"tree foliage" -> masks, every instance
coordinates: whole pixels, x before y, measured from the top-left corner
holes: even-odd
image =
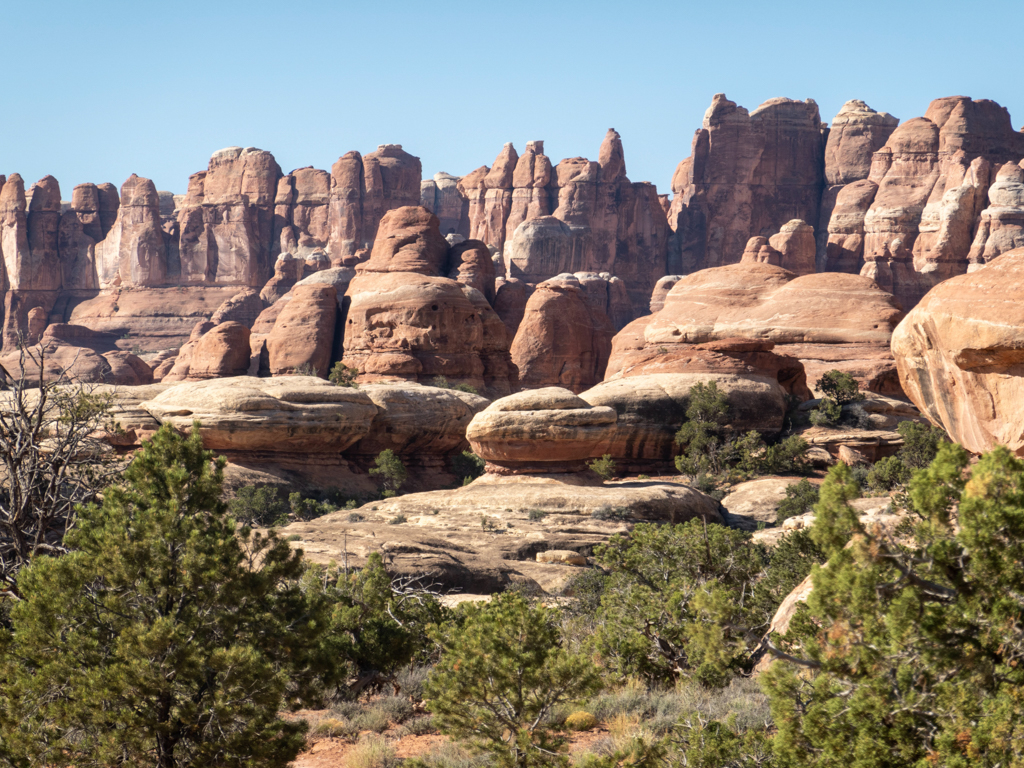
[[[64,536],[74,525],[76,506],[94,499],[124,465],[95,434],[110,426],[111,393],[92,391],[85,385],[72,383],[66,370],[57,370],[54,378],[47,379],[48,364],[43,349],[20,346],[19,374],[15,377],[0,366],[0,596],[18,597],[17,572],[39,554],[54,555],[65,553]]]
[[[908,485],[909,504],[918,522],[910,535],[865,528],[848,503],[854,494],[848,469],[839,464],[823,484],[813,536],[830,557],[827,566],[816,571],[806,611],[794,619],[778,646],[795,664],[775,664],[764,677],[778,731],[773,743],[780,766],[866,768],[921,766],[1012,768],[1024,765],[1024,501],[1024,463],[1004,448],[995,448],[970,469],[967,454],[961,447],[944,443],[930,466],[916,473]]]
[[[392,449],[384,449],[375,459],[375,466],[369,470],[369,474],[379,476],[382,482],[382,488],[384,496],[394,496],[407,478],[407,470],[400,458]]]
[[[498,765],[521,768],[569,764],[561,749],[565,741],[550,730],[547,718],[558,704],[585,696],[599,688],[598,672],[588,659],[565,650],[561,645],[553,609],[531,604],[519,594],[510,592],[496,596],[491,602],[466,605],[462,623],[437,630],[436,638],[445,649],[426,686],[427,703],[441,731],[467,741],[494,757]]]
[[[669,681],[690,676],[708,686],[724,685],[730,676],[742,668],[748,651],[757,638],[755,629],[764,619],[753,615],[748,604],[752,589],[765,564],[761,549],[743,532],[695,519],[681,525],[638,524],[628,536],[617,535],[595,552],[597,561],[612,574],[603,587],[600,610],[601,621],[594,638],[595,647],[610,666],[625,675],[638,675],[650,681]]]
[[[448,615],[428,586],[411,579],[393,580],[387,573],[380,553],[371,553],[364,568],[347,570],[337,566],[324,567],[310,566],[303,577],[303,589],[329,604],[329,628],[324,641],[326,651],[343,666],[349,693],[356,694],[380,688],[387,683],[394,685],[398,670],[434,647],[427,634],[429,626],[443,621]]]
[[[198,428],[183,439],[165,425],[144,447],[124,474],[124,486],[107,489],[102,504],[83,507],[78,527],[66,537],[70,552],[61,558],[37,557],[18,577],[23,600],[12,608],[13,630],[2,637],[0,664],[0,750],[12,765],[89,766],[131,765],[178,766],[286,766],[303,744],[304,724],[279,718],[280,709],[312,702],[319,685],[331,679],[334,667],[321,642],[327,623],[326,604],[308,599],[298,587],[302,556],[278,538],[239,534],[221,499],[224,463],[203,450]]]

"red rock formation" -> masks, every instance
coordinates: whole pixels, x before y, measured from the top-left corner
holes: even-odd
[[[1009,162],[997,169],[993,183],[988,190],[988,207],[981,211],[979,225],[969,253],[969,271],[974,271],[1002,254],[1024,246],[1024,160],[1019,164]]]
[[[266,340],[270,372],[275,376],[291,374],[310,368],[323,378],[327,378],[330,368],[338,307],[336,289],[331,285],[296,285],[291,291],[291,299],[281,312]]]
[[[360,271],[371,272],[411,272],[427,275],[438,275],[445,271],[449,244],[440,233],[439,219],[421,206],[406,206],[390,210],[383,216],[369,261],[359,267]]]
[[[1024,247],[1007,253],[967,275],[953,277],[930,290],[893,333],[892,346],[904,390],[916,406],[935,423],[943,427],[952,439],[976,454],[1003,444],[1019,455],[1024,455],[1024,442],[1021,415],[1024,411],[1024,378],[1020,375],[1024,358],[1021,331],[1024,326],[1024,303],[1020,292],[1024,281]]]
[[[824,179],[823,170],[824,141],[817,105],[813,100],[770,99],[751,113],[717,93],[705,116],[702,128],[695,136],[690,157],[678,166],[672,184],[674,196],[668,219],[675,233],[668,266],[675,271],[688,271],[739,262],[749,237],[771,234],[792,218],[817,223]]]
[[[666,297],[663,309],[652,316],[638,319],[615,336],[607,377],[652,358],[653,353],[691,355],[690,345],[738,338],[774,342],[772,353],[800,360],[807,372],[807,381],[812,384],[826,371],[834,368],[850,372],[866,390],[889,394],[900,394],[894,363],[888,348],[892,330],[903,316],[892,297],[861,276],[821,273],[798,277],[777,267],[755,262],[701,271],[680,279]]]
[[[449,252],[449,278],[480,291],[492,306],[495,301],[495,267],[488,248],[481,240],[467,240],[452,247]]]
[[[153,383],[152,369],[136,355],[116,349],[116,337],[80,326],[61,324],[48,325],[38,344],[29,348],[29,356],[25,360],[25,374],[31,378],[38,377],[39,361],[43,361],[44,379],[53,382],[64,378],[72,382],[99,383],[133,386]],[[0,357],[0,364],[15,377],[22,372],[20,353],[16,348]]]
[[[513,190],[510,212],[505,225],[505,242],[511,240],[517,227],[526,220],[533,219],[550,214],[552,210],[551,195],[548,187],[552,178],[552,167],[550,159],[544,154],[543,141],[532,141],[527,143],[525,153],[518,159],[512,179]],[[498,249],[504,248],[504,242]]]
[[[250,331],[247,326],[237,322],[228,321],[218,325],[204,334],[200,339],[192,351],[187,380],[193,381],[245,375],[249,367],[250,359]]]
[[[459,189],[459,178],[443,172],[434,173],[433,179],[421,181],[420,196],[420,205],[438,217],[442,235],[456,234],[469,238],[469,202]]]
[[[933,100],[925,117],[912,119],[899,127],[873,159],[870,180],[878,183],[878,191],[865,218],[865,264],[861,274],[871,277],[896,295],[905,308],[912,308],[934,284],[968,270],[971,242],[982,228],[977,223],[985,206],[992,165],[1019,161],[1024,154],[1024,133],[1013,131],[1007,111],[991,101],[973,101],[963,96]]]
[[[99,286],[103,288],[122,286],[160,286],[167,282],[168,253],[159,208],[159,199],[153,181],[133,175],[122,185],[120,197],[121,203],[115,220],[108,234],[95,248],[95,265]]]
[[[816,230],[817,238],[817,263],[819,271],[859,272],[863,261],[863,216],[867,209],[867,204],[860,213],[860,230],[856,233],[849,231],[851,223],[847,217],[842,224],[837,222],[835,234],[857,234],[861,236],[859,253],[849,247],[837,246],[833,257],[827,248],[831,241],[833,215],[840,194],[847,186],[868,179],[873,153],[881,149],[899,123],[898,118],[884,112],[878,113],[861,100],[851,100],[844,104],[833,120],[825,147],[824,171],[825,183]],[[857,196],[853,196],[844,201],[847,208]],[[847,240],[845,246],[855,245]],[[843,216],[848,216],[844,207]]]
[[[813,228],[805,222],[797,219],[788,222],[782,226],[779,233],[772,235],[769,239],[770,246],[780,254],[779,261],[779,266],[798,275],[810,274],[815,272],[815,240]]]
[[[307,167],[294,171],[278,180],[275,202],[273,255],[289,253],[298,258],[305,258],[313,254],[326,254],[330,237],[329,208],[331,185],[331,175],[326,171]]]
[[[578,393],[595,385],[603,379],[614,329],[604,311],[588,299],[579,280],[569,274],[540,283],[526,304],[524,315],[510,350],[512,361],[518,369],[520,384],[525,388],[560,386]]]
[[[189,179],[189,191],[179,214],[181,278],[183,282],[193,284],[229,284],[261,287],[271,275],[271,246],[274,228],[274,211],[281,171],[271,153],[253,148],[232,147],[213,153],[207,171],[195,174]]]
[[[350,152],[340,158],[332,167],[329,203],[329,232],[328,253],[334,266],[354,266],[359,260],[357,254],[374,242],[379,223],[387,211],[404,206],[417,206],[420,201],[421,167],[419,159],[403,151],[401,145],[381,145],[378,150],[363,157],[357,152]]]
[[[748,241],[740,260],[740,263],[757,263],[768,264],[774,266],[781,266],[782,254],[769,243],[769,239],[763,236],[751,237]]]

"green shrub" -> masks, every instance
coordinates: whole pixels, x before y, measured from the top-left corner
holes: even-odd
[[[294,492],[289,495],[289,504],[291,512],[295,519],[305,521],[312,520],[334,511],[334,505],[311,498],[304,498],[300,492]]]
[[[363,522],[366,519],[364,515],[358,512],[351,512],[348,516],[348,522],[353,523]]]
[[[533,509],[528,512],[528,519],[531,521],[538,521],[543,519],[549,514],[542,510],[537,509]]]
[[[601,458],[593,460],[587,463],[587,467],[594,472],[605,481],[611,480],[614,476],[615,472],[615,463],[610,454],[604,454]]]
[[[249,485],[241,488],[236,492],[235,497],[228,502],[228,507],[231,514],[238,523],[249,526],[262,526],[266,527],[287,523],[288,508],[280,498],[278,490],[270,486],[257,486]]]
[[[809,418],[812,425],[819,426],[829,426],[837,424],[840,420],[842,415],[842,411],[841,406],[831,399],[826,397],[821,399],[817,407],[811,411]]]
[[[478,390],[471,385],[463,383],[452,386],[453,390],[464,392],[475,395],[478,394]]]
[[[552,761],[565,742],[549,730],[544,716],[561,703],[574,700],[595,691],[601,682],[597,670],[588,658],[568,652],[562,646],[555,623],[556,611],[507,591],[484,603],[465,604],[461,625],[438,628],[433,635],[445,650],[431,674],[426,689],[428,704],[440,731],[456,738],[471,740],[472,745],[491,754],[503,766],[543,765]]]
[[[471,481],[479,477],[484,473],[485,461],[474,453],[467,450],[452,457],[450,462],[452,473],[466,484],[466,480]]]
[[[564,722],[564,726],[571,731],[588,731],[593,729],[597,724],[597,718],[591,712],[581,711],[574,712],[567,717]]]
[[[910,421],[904,421],[897,426],[897,430],[904,439],[904,445],[900,448],[898,455],[905,465],[912,470],[925,468],[934,460],[940,447],[949,441],[945,431],[940,428],[927,424]]]
[[[375,467],[369,470],[370,475],[380,475],[384,495],[394,496],[407,478],[407,470],[398,455],[391,449],[384,449],[375,459]]]
[[[788,518],[804,514],[811,511],[819,498],[819,489],[817,485],[810,483],[806,478],[797,483],[788,485],[785,490],[785,497],[780,503],[777,509],[776,523],[780,524]]]
[[[408,520],[407,516],[403,514],[398,514],[389,520],[388,523],[390,525],[398,525],[406,523]]]
[[[892,456],[882,458],[874,464],[868,472],[865,481],[868,490],[872,492],[886,492],[903,485],[910,480],[913,470],[905,464],[899,456]]]
[[[306,362],[296,367],[293,372],[293,375],[318,377],[319,373],[317,368],[310,363]]]
[[[372,708],[381,712],[388,718],[390,722],[397,725],[406,721],[413,714],[413,706],[408,698],[399,696],[386,696],[374,700],[372,703]]]
[[[608,505],[604,505],[592,511],[591,516],[594,520],[609,521],[624,521],[632,519],[632,515],[628,507],[615,507]]]
[[[616,535],[594,552],[598,564],[612,573],[601,598],[600,623],[593,642],[607,665],[624,675],[638,675],[652,683],[673,682],[683,676],[709,686],[725,686],[732,675],[744,669],[749,651],[761,639],[757,631],[763,617],[754,614],[744,600],[762,574],[764,559],[762,549],[753,543],[748,534],[696,518],[682,525],[637,524],[628,536]]]
[[[358,369],[346,366],[340,361],[332,367],[329,377],[329,381],[341,387],[358,388],[356,379],[360,373]]]
[[[825,373],[816,383],[816,388],[825,394],[823,395],[839,406],[865,399],[860,389],[858,382],[848,373],[834,369]]]

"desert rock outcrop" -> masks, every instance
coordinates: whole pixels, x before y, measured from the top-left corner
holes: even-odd
[[[952,439],[978,454],[1002,444],[1019,454],[1024,454],[1024,426],[1021,421],[1024,375],[1021,334],[1024,323],[1020,287],[1024,282],[1024,248],[1011,251],[969,274],[955,277],[933,288],[893,332],[892,346],[903,388],[914,403],[931,421],[944,427]]]

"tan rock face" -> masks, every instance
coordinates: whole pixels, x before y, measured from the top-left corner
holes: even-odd
[[[557,472],[568,465],[573,469],[582,469],[581,463],[585,459],[602,456],[606,452],[616,419],[615,411],[607,407],[594,407],[565,388],[548,387],[518,393],[498,400],[476,415],[470,423],[466,435],[474,452],[489,463],[518,472]]]
[[[99,286],[104,288],[122,285],[132,285],[150,287],[164,285],[168,276],[167,264],[168,252],[159,207],[159,199],[153,182],[133,174],[121,187],[119,208],[113,225],[106,237],[95,246],[95,269]]]
[[[788,271],[765,264],[751,263],[699,271],[680,280],[667,296],[662,310],[643,323],[625,328],[612,346],[618,351],[609,362],[609,371],[622,370],[636,350],[672,350],[674,345],[698,344],[736,338],[774,342],[774,353],[801,360],[807,372],[807,381],[813,383],[831,367],[846,371],[860,380],[862,388],[887,394],[899,394],[895,366],[888,348],[892,330],[904,316],[892,296],[864,277],[834,273],[821,273],[795,277]]]
[[[805,222],[798,220],[791,220],[782,226],[779,233],[773,235],[769,240],[770,247],[779,253],[779,266],[798,275],[811,274],[815,272],[815,241],[813,228]]]
[[[141,406],[162,423],[168,423],[180,430],[191,430],[193,421],[198,420],[205,447],[215,450],[332,453],[339,453],[359,440],[368,433],[377,408],[366,394],[357,389],[337,387],[319,378],[303,376],[286,376],[272,379],[261,379],[250,377],[226,378],[177,385],[162,392]]]
[[[859,272],[863,262],[863,238],[856,244],[846,242],[846,248],[832,252],[828,250],[834,225],[838,234],[843,229],[849,230],[851,225],[847,212],[850,202],[849,197],[842,212],[838,211],[839,197],[848,186],[867,180],[871,166],[873,153],[882,148],[899,123],[898,118],[884,112],[877,112],[862,101],[853,99],[844,104],[832,122],[825,147],[824,175],[825,183],[818,222],[816,226],[818,267],[820,271]],[[859,234],[863,236],[863,217],[871,201],[860,211]],[[841,218],[836,222],[834,212],[838,212]]]
[[[427,275],[439,275],[445,271],[449,244],[441,234],[437,217],[420,206],[406,206],[389,211],[383,216],[369,261],[360,267],[361,272],[403,272]]]
[[[487,246],[480,240],[467,240],[452,247],[449,252],[449,278],[480,291],[492,306],[495,300],[495,266]]]
[[[526,305],[523,318],[511,347],[512,362],[518,367],[520,384],[525,387],[560,386],[579,393],[602,380],[610,351],[614,328],[601,307],[589,300],[579,281],[572,275],[546,281],[538,285]]]
[[[661,373],[640,375],[606,381],[581,394],[581,398],[592,405],[608,407],[618,416],[606,452],[617,459],[629,462],[668,462],[679,452],[674,440],[675,433],[686,420],[690,389],[696,384],[714,381],[719,388],[727,393],[730,407],[729,428],[739,433],[755,429],[770,437],[781,430],[786,409],[784,391],[774,378],[750,374],[706,373]]]
[[[42,359],[44,379],[49,382],[59,381],[63,373],[72,382],[110,384],[132,386],[153,383],[152,369],[137,356],[117,349],[113,335],[96,332],[81,326],[62,324],[53,324],[48,326],[37,344],[30,348],[31,356],[25,360],[24,371],[29,378],[38,378],[39,368],[38,362]],[[15,349],[0,357],[0,363],[13,377],[21,376],[22,368],[19,351]]]
[[[1024,160],[1019,164],[1008,162],[995,170],[993,182],[988,190],[988,207],[981,211],[979,225],[969,253],[969,272],[977,269],[1004,253],[1024,246]]]
[[[196,381],[218,378],[244,376],[248,371],[250,359],[250,329],[241,323],[228,321],[220,324],[203,335],[192,351],[187,380]]]
[[[817,103],[773,98],[750,113],[718,93],[705,115],[702,129],[695,136],[690,158],[681,163],[672,181],[674,197],[668,217],[676,236],[669,257],[670,270],[689,271],[739,262],[749,237],[770,235],[791,219],[817,223],[823,184],[824,143]]]
[[[466,430],[474,415],[490,404],[485,398],[456,390],[425,386],[408,382],[362,384],[359,388],[379,408],[368,434],[348,449],[347,454],[374,457],[384,450],[389,449],[402,456],[431,455],[449,455],[468,449]]]
[[[266,340],[270,371],[275,376],[291,374],[311,367],[319,376],[326,378],[329,373],[338,311],[337,292],[333,285],[296,285],[291,292],[291,299],[281,312]]]
[[[446,278],[404,272],[363,273],[352,280],[347,293],[351,301],[345,326],[344,345],[344,361],[346,365],[358,368],[364,376],[406,379],[428,383],[437,376],[444,376],[452,383],[466,383],[479,389],[486,389],[485,368],[481,355],[485,348],[485,308],[474,305],[461,284]],[[490,386],[501,386],[495,380]]]
[[[893,334],[892,346],[904,390],[917,407],[933,422],[944,427],[952,439],[974,452],[984,452],[1001,443],[1019,454],[1024,454],[1024,431],[1020,426],[1021,400],[1024,396],[1020,333],[1024,323],[1020,293],[1024,270],[1024,249],[1016,249],[968,275],[955,277],[933,288],[915,309],[910,312]]]

